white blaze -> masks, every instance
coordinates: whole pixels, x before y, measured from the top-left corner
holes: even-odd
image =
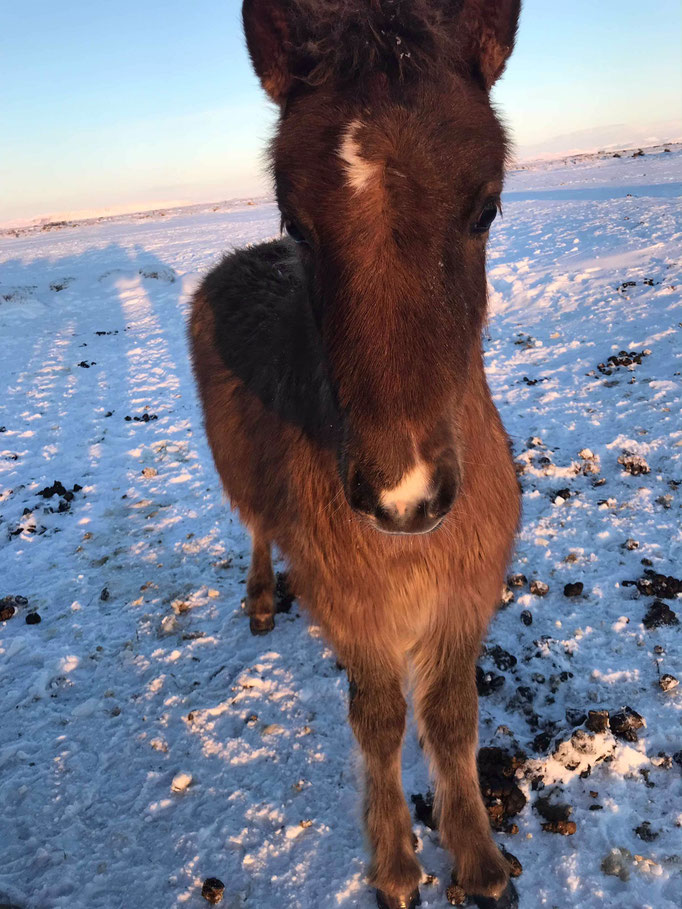
[[[342,134],[342,139],[338,154],[345,163],[348,182],[355,192],[359,192],[366,188],[377,177],[379,166],[362,158],[359,145],[354,137],[363,124],[358,120],[353,120]]]
[[[380,504],[385,508],[394,508],[401,517],[410,508],[428,497],[431,476],[424,462],[418,461],[414,468],[405,474],[397,486],[389,490],[382,491],[380,498]]]

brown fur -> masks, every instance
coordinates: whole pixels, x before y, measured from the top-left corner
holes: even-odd
[[[369,878],[392,907],[408,902],[422,875],[412,847],[410,815],[400,786],[400,753],[406,714],[405,689],[411,670],[418,721],[436,776],[441,838],[455,855],[460,883],[471,892],[499,896],[509,872],[492,840],[476,774],[477,714],[474,661],[496,605],[519,516],[519,494],[508,443],[485,379],[480,339],[486,309],[485,239],[470,232],[484,199],[500,193],[505,150],[504,135],[488,103],[486,88],[500,72],[513,43],[519,3],[472,0],[442,4],[371,1],[367,23],[397,11],[392,23],[398,37],[406,16],[418,73],[409,85],[386,55],[383,38],[371,45],[372,72],[351,92],[338,76],[337,60],[354,59],[358,33],[343,15],[360,7],[356,0],[246,0],[244,14],[249,49],[265,88],[284,106],[272,158],[283,220],[295,220],[306,245],[280,241],[231,255],[209,275],[195,297],[191,322],[192,355],[211,447],[224,487],[253,536],[253,561],[246,591],[252,631],[265,632],[275,623],[270,543],[277,545],[289,563],[291,588],[312,613],[349,672],[350,722],[366,760],[366,827],[372,853]],[[442,523],[431,533],[391,535],[378,532],[373,513],[380,490],[395,487],[417,458],[431,470],[430,494]],[[345,130],[357,121],[354,143],[373,177],[361,192],[352,192],[339,149]],[[312,24],[306,43],[313,88],[302,81],[302,26],[296,16],[304,12]],[[335,45],[350,45],[336,55],[315,53],[332,18]],[[454,58],[472,63],[466,70],[453,65]]]

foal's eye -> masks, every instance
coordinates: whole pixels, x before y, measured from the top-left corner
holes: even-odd
[[[485,204],[472,228],[473,233],[480,234],[486,233],[489,229],[496,217],[498,212],[498,206],[497,202],[493,200],[489,200]]]
[[[301,229],[296,222],[289,220],[284,220],[284,229],[290,238],[299,244],[304,244],[307,242]]]

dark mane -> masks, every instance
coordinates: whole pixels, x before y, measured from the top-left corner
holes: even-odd
[[[384,74],[392,82],[404,82],[444,64],[446,58],[452,61],[457,57],[451,29],[444,26],[455,18],[460,6],[458,0],[439,4],[426,0],[291,0],[291,11],[289,20],[291,57],[295,62],[295,76],[301,82],[313,86],[329,83],[336,85],[352,83],[365,86],[377,73]]]

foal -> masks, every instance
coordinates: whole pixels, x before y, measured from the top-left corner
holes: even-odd
[[[362,750],[366,769],[366,827],[372,855],[369,877],[382,907],[417,906],[421,869],[414,852],[410,814],[401,787],[400,755],[406,717],[406,681],[410,675],[421,736],[433,765],[441,841],[454,853],[459,883],[467,892],[498,898],[506,888],[510,869],[492,839],[478,784],[475,663],[488,622],[495,610],[519,515],[518,488],[506,437],[485,379],[480,337],[486,314],[485,250],[488,230],[499,208],[505,156],[505,135],[489,103],[489,90],[504,68],[514,42],[521,0],[244,0],[243,17],[250,57],[266,91],[281,109],[271,153],[279,208],[288,237],[228,255],[206,278],[194,299],[190,328],[193,360],[213,456],[225,489],[252,535],[253,555],[247,586],[247,611],[254,634],[274,628],[272,542],[290,564],[290,582],[347,667],[350,685],[349,721]]]

